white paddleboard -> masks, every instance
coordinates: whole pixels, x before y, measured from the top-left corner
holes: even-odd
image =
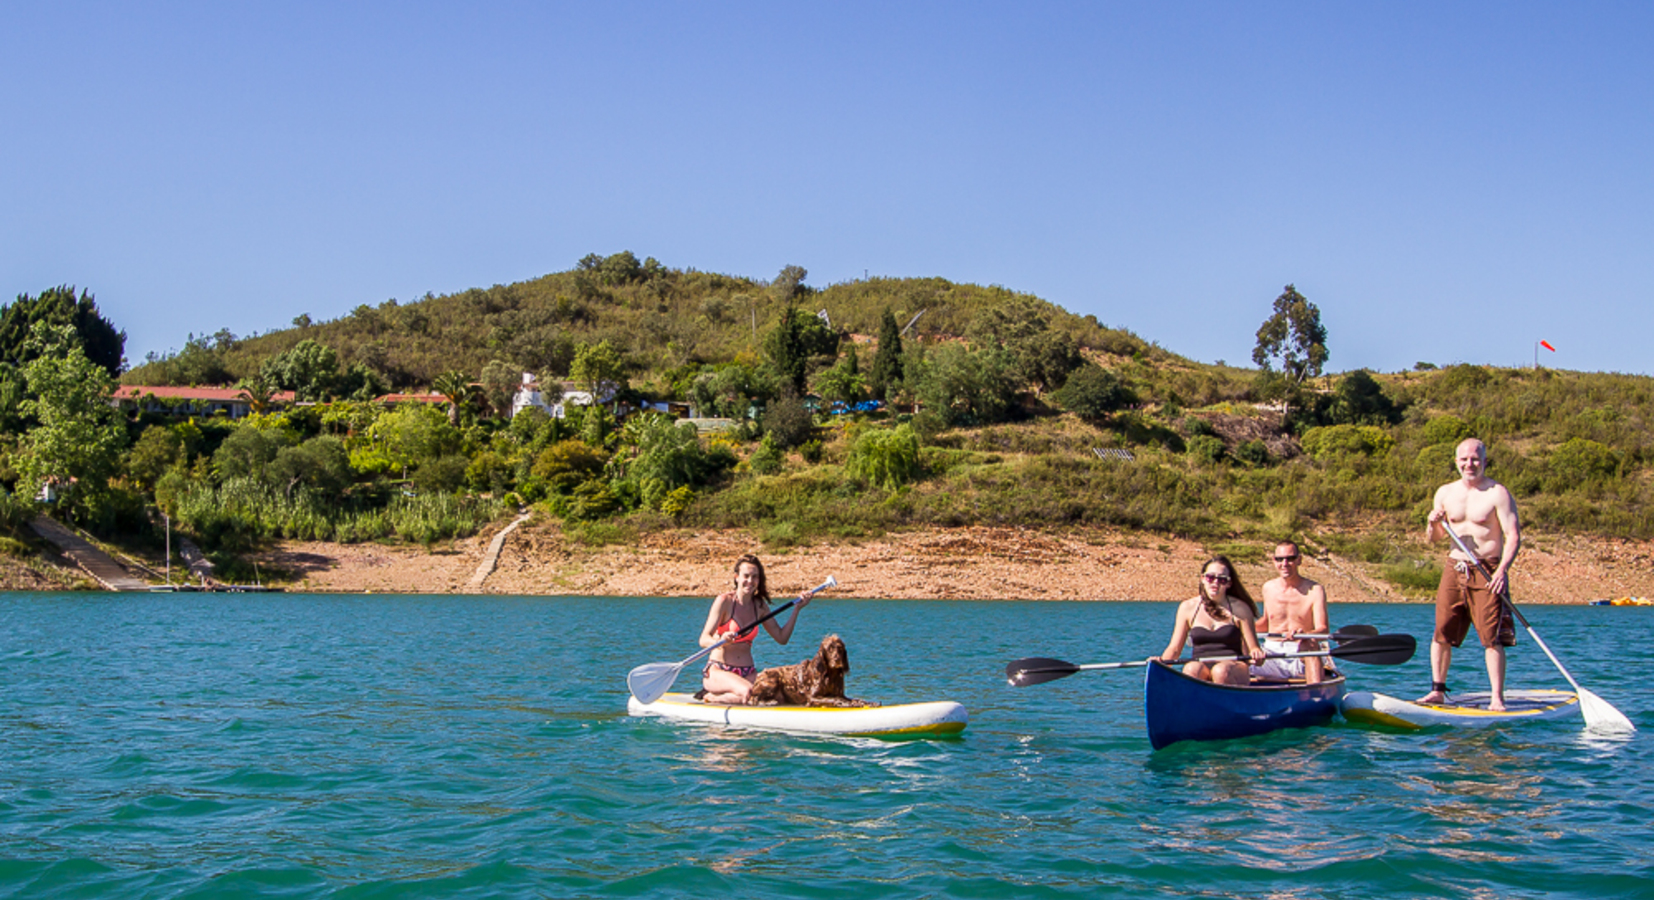
[[[969,723],[966,709],[957,702],[941,701],[855,708],[780,706],[740,706],[702,702],[687,694],[668,693],[655,702],[644,705],[635,698],[628,699],[628,712],[635,716],[657,716],[675,720],[754,729],[801,733],[883,737],[920,737],[958,734]]]
[[[1493,711],[1486,708],[1491,695],[1485,691],[1449,694],[1449,702],[1442,704],[1421,704],[1377,693],[1363,691],[1349,692],[1342,700],[1342,714],[1352,722],[1410,728],[1421,728],[1440,725],[1482,727],[1581,715],[1577,696],[1572,692],[1549,690],[1506,690],[1505,696],[1506,711]]]

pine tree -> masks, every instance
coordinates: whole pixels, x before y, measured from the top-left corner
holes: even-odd
[[[887,308],[882,316],[877,349],[869,378],[871,393],[876,400],[886,400],[890,391],[899,384],[903,376],[903,351],[899,327],[891,310]]]

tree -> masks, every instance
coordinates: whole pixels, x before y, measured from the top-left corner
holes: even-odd
[[[868,380],[868,385],[871,395],[876,399],[884,401],[903,378],[903,348],[899,327],[891,310],[886,307],[881,318],[877,349]]]
[[[979,314],[972,322],[971,334],[980,343],[994,343],[1004,348],[1013,357],[1013,376],[1024,385],[1032,385],[1041,390],[1061,388],[1070,373],[1083,362],[1077,345],[1068,334],[1052,329],[1050,325],[1050,306],[1027,296],[1017,296]]]
[[[766,336],[764,344],[765,353],[777,374],[799,394],[804,392],[809,371],[817,357],[837,355],[838,336],[820,318],[801,311],[794,306],[788,304],[777,324]]]
[[[1131,395],[1113,372],[1091,364],[1086,364],[1072,372],[1063,386],[1054,393],[1055,399],[1066,409],[1086,419],[1098,419],[1122,407],[1131,400]]]
[[[114,377],[124,369],[124,348],[126,334],[100,315],[93,295],[83,289],[77,299],[74,286],[64,285],[44,291],[37,297],[20,293],[14,303],[0,308],[0,360],[22,365],[35,358],[28,348],[34,325],[39,322],[72,328],[72,342],[80,348],[86,358]]]
[[[484,401],[491,410],[495,418],[504,419],[510,414],[513,401],[521,382],[520,369],[500,360],[496,359],[489,362],[481,372],[480,380]]]
[[[331,348],[306,338],[286,352],[265,360],[260,368],[260,375],[282,389],[294,391],[298,401],[322,401],[334,391],[339,374],[337,353]]]
[[[240,390],[238,397],[248,402],[250,412],[263,415],[275,408],[275,394],[279,391],[272,381],[260,373],[237,383]]]
[[[1332,424],[1394,425],[1400,421],[1400,411],[1392,400],[1385,394],[1381,385],[1365,370],[1354,370],[1341,379],[1334,393],[1327,415],[1327,420]]]
[[[470,404],[478,396],[478,387],[470,383],[462,371],[450,370],[439,374],[433,382],[433,391],[443,396],[448,402],[447,413],[450,425],[457,427],[461,408]]]
[[[119,411],[108,403],[115,382],[105,367],[88,358],[73,325],[52,323],[42,320],[34,322],[20,351],[30,360],[22,367],[28,396],[20,404],[22,413],[38,423],[20,438],[18,465],[24,494],[33,495],[50,480],[75,485],[66,502],[82,508],[107,488],[109,476],[114,473],[126,435]]]
[[[596,345],[580,344],[570,368],[570,377],[591,394],[594,403],[605,402],[627,386],[624,363],[620,355],[606,338]]]
[[[788,265],[781,270],[771,284],[771,289],[777,299],[785,303],[790,303],[795,295],[799,293],[803,281],[807,276],[807,270],[801,266],[793,265]]]
[[[1274,303],[1273,313],[1258,330],[1252,360],[1266,371],[1270,371],[1272,361],[1295,383],[1302,383],[1306,378],[1319,375],[1328,357],[1326,331],[1321,322],[1318,308],[1295,290],[1294,285],[1288,284]]]
[[[263,474],[275,486],[279,487],[287,498],[291,498],[294,488],[303,485],[323,494],[336,494],[351,484],[352,476],[348,454],[341,440],[331,435],[323,435],[309,440],[299,445],[281,449]]]

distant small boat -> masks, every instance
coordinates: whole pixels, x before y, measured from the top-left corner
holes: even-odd
[[[1290,683],[1240,686],[1216,684],[1187,676],[1177,669],[1155,659],[1146,667],[1144,693],[1147,728],[1151,745],[1157,750],[1181,741],[1230,739],[1261,734],[1285,728],[1295,728],[1326,724],[1337,712],[1345,687],[1345,676],[1338,674],[1318,684]]]
[[[1553,690],[1506,690],[1505,696],[1506,711],[1492,711],[1487,708],[1490,696],[1487,692],[1470,692],[1452,695],[1450,702],[1439,704],[1421,704],[1378,693],[1362,691],[1348,693],[1343,700],[1343,716],[1353,722],[1414,729],[1440,725],[1483,727],[1581,715],[1575,693]]]

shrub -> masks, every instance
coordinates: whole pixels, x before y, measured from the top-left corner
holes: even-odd
[[[762,427],[781,449],[789,449],[797,446],[810,438],[814,431],[813,416],[801,400],[787,396],[769,405],[762,417]]]
[[[1062,407],[1086,419],[1099,419],[1129,403],[1131,399],[1130,393],[1113,372],[1091,364],[1087,364],[1076,369],[1068,375],[1063,387],[1055,392],[1054,397]]]
[[[1237,446],[1234,455],[1238,460],[1254,466],[1265,466],[1271,462],[1271,456],[1267,447],[1261,439],[1253,439],[1245,442]]]
[[[1564,443],[1552,453],[1549,462],[1553,474],[1564,486],[1602,479],[1613,475],[1617,472],[1620,462],[1620,455],[1600,442],[1579,438],[1572,438]]]
[[[1472,435],[1470,426],[1457,415],[1445,414],[1431,418],[1423,427],[1421,435],[1425,443],[1433,445],[1440,444],[1456,445]]]
[[[1382,456],[1394,446],[1394,438],[1381,428],[1368,425],[1352,425],[1344,424],[1309,429],[1300,440],[1305,452],[1315,459],[1322,460],[1340,454]]]
[[[852,475],[890,490],[916,479],[920,473],[918,436],[910,426],[902,425],[892,429],[884,429],[865,432],[857,439],[850,452],[847,467]]]
[[[761,475],[770,475],[777,474],[783,469],[784,459],[782,452],[771,435],[766,434],[760,443],[759,447],[749,459],[749,467],[752,472]]]
[[[1186,441],[1186,453],[1199,461],[1213,464],[1221,462],[1226,454],[1226,448],[1224,442],[1219,438],[1209,435],[1195,435]]]

